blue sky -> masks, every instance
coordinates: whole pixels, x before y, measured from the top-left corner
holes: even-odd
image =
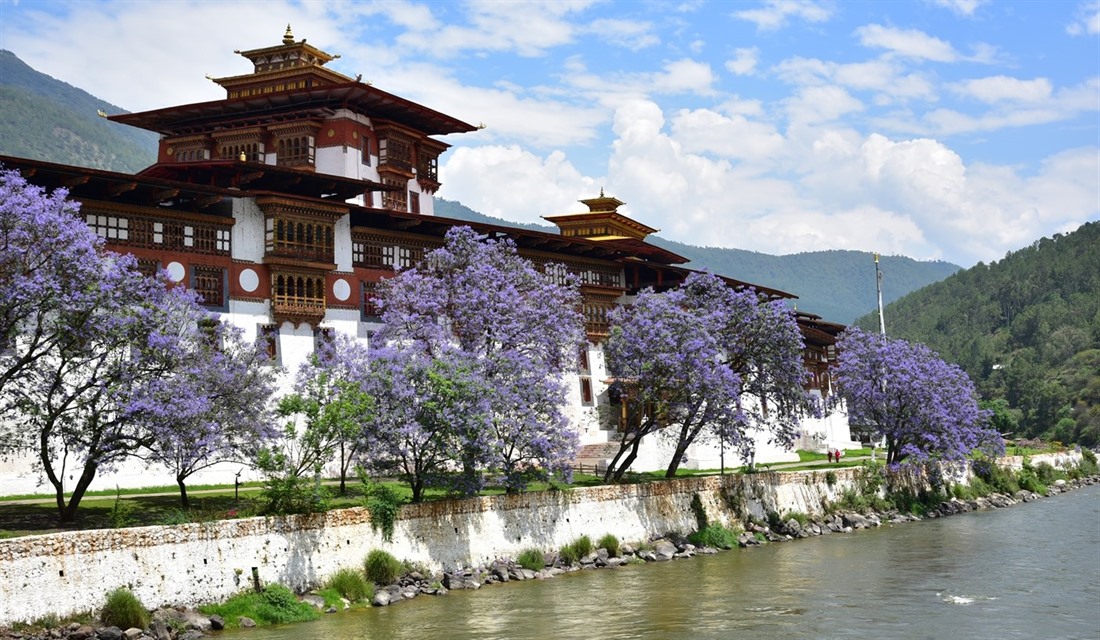
[[[505,219],[532,222],[544,215],[582,210],[576,201],[604,190],[627,203],[625,211],[673,240],[781,254],[822,249],[853,249],[951,261],[964,266],[997,259],[1038,239],[1100,218],[1100,2],[941,0],[902,2],[441,2],[37,2],[0,0],[0,43],[35,68],[133,111],[224,97],[206,77],[248,73],[249,63],[232,52],[277,44],[289,22],[296,36],[340,56],[331,67],[486,128],[446,140],[454,146],[441,161],[442,196]]]

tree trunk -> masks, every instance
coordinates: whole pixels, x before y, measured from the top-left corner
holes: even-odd
[[[690,446],[690,443],[682,443],[676,449],[665,474],[666,479],[676,478],[675,477],[679,466],[686,452],[687,447]]]
[[[61,522],[65,524],[73,523],[75,519],[76,510],[82,498],[95,476],[98,464],[92,461],[86,462],[82,473],[65,508],[61,511]]]
[[[177,476],[176,480],[180,490],[181,507],[184,509],[189,509],[189,500],[185,483],[186,477],[182,476]]]

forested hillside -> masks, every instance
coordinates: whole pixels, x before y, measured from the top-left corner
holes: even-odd
[[[925,343],[947,359],[961,365],[977,383],[984,399],[999,403],[1003,429],[1028,437],[1043,435],[1051,439],[1094,446],[1100,441],[1100,222],[1091,222],[1068,234],[1044,238],[989,265],[979,264],[886,306],[886,328],[891,335]],[[868,314],[856,323],[865,328],[877,328],[877,316]]]
[[[819,315],[829,321],[847,324],[876,307],[877,301],[873,255],[864,252],[833,250],[777,256],[739,249],[694,246],[651,236],[651,242],[690,259],[689,267],[708,270],[733,278],[788,292],[798,296],[797,304],[799,309]],[[931,283],[937,282],[959,270],[957,265],[939,261],[923,262],[900,256],[885,256],[880,263],[884,273],[884,300],[888,302]],[[445,217],[546,231],[556,231],[554,226],[513,223],[481,214],[457,202],[436,199],[436,214]]]
[[[0,50],[0,154],[123,172],[137,172],[155,161],[156,137],[153,133],[110,122],[96,115],[98,110],[110,113],[119,113],[123,110],[70,85],[33,70],[10,51]]]

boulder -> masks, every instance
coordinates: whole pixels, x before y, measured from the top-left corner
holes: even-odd
[[[385,590],[378,590],[375,594],[372,600],[372,606],[388,606],[391,602],[391,596],[389,592]]]
[[[225,626],[224,619],[220,616],[215,614],[210,616],[209,618],[212,630],[223,630]]]
[[[200,631],[196,629],[192,629],[187,631],[186,631],[178,636],[176,640],[197,640],[204,637],[204,634]]]
[[[121,640],[123,633],[121,629],[115,626],[109,626],[98,631],[96,637],[100,640]]]
[[[653,551],[656,560],[661,561],[671,560],[676,555],[677,551],[676,546],[669,541],[663,538],[653,542]]]
[[[127,640],[134,640],[144,635],[144,631],[140,629],[135,627],[131,627],[123,632],[123,637]]]
[[[324,598],[318,595],[312,594],[308,594],[301,597],[301,601],[310,604],[320,611],[324,611],[326,607]]]
[[[242,628],[252,628],[256,626],[256,622],[252,619],[248,617],[244,616],[240,616],[238,619],[239,626]]]

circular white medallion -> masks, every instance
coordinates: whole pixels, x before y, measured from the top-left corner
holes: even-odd
[[[244,268],[239,275],[239,285],[247,292],[253,292],[258,288],[259,282],[258,274],[252,268]]]
[[[343,279],[337,279],[333,284],[333,293],[336,298],[341,301],[345,301],[349,299],[351,290],[349,283]]]
[[[184,278],[186,274],[186,270],[182,264],[178,262],[170,262],[165,268],[165,270],[173,282],[181,282]]]

